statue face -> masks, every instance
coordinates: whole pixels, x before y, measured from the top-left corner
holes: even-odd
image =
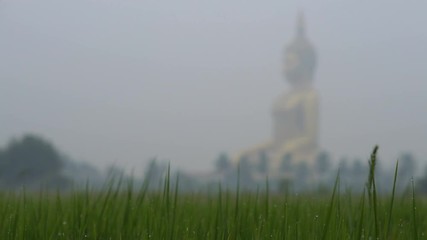
[[[294,70],[299,66],[300,62],[298,55],[294,53],[290,53],[286,55],[285,62],[285,71],[286,73],[290,72]]]
[[[299,59],[297,54],[293,53],[289,53],[286,55],[285,64],[285,70],[286,72],[294,70],[298,67],[299,63]]]
[[[289,82],[293,85],[297,84],[302,81],[304,71],[302,67],[302,64],[300,56],[297,53],[293,52],[288,52],[286,55],[285,60],[285,64],[284,68],[286,77]]]
[[[284,70],[287,81],[294,85],[294,86],[299,85],[305,85],[311,82],[315,66],[315,53],[305,44],[301,46],[299,45],[295,45],[287,49],[285,57]]]

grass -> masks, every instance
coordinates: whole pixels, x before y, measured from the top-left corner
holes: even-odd
[[[414,185],[409,196],[396,196],[395,191],[398,163],[396,167],[393,190],[390,196],[377,195],[375,183],[376,146],[371,154],[369,178],[364,192],[356,197],[349,191],[340,194],[339,179],[338,174],[331,196],[327,197],[308,193],[303,195],[270,193],[267,179],[265,190],[253,193],[241,192],[239,188],[232,192],[226,191],[219,184],[216,192],[197,192],[180,194],[177,183],[171,186],[170,174],[167,174],[163,189],[158,192],[149,192],[146,184],[138,191],[134,191],[133,182],[118,179],[107,184],[104,191],[92,192],[87,185],[86,190],[67,193],[54,193],[50,192],[28,193],[24,190],[17,192],[0,194],[0,239],[426,239],[425,232],[427,228],[427,211],[425,200],[415,196]]]

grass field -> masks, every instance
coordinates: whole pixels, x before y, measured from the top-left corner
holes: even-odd
[[[222,190],[219,184],[217,191],[180,194],[176,186],[170,186],[168,176],[162,192],[148,192],[144,186],[138,191],[133,190],[132,182],[123,182],[119,180],[109,183],[104,191],[92,192],[91,190],[62,193],[45,192],[31,193],[24,192],[2,193],[0,197],[0,239],[426,239],[427,221],[427,209],[425,200],[415,196],[414,191],[405,196],[397,196],[394,192],[387,196],[377,196],[375,184],[375,173],[376,150],[371,155],[371,172],[364,194],[353,195],[349,192],[339,192],[339,175],[334,188],[329,195],[322,196],[307,194],[303,195],[287,194],[280,195],[262,191],[254,193],[245,193],[238,190],[232,192]]]

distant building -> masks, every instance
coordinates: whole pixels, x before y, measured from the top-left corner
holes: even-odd
[[[309,175],[310,169],[313,168],[318,151],[319,100],[317,91],[313,88],[312,84],[316,66],[316,53],[314,48],[309,41],[306,35],[304,17],[301,13],[298,17],[296,29],[296,35],[292,41],[285,49],[284,74],[290,86],[290,90],[285,92],[277,98],[273,105],[272,111],[273,123],[273,132],[270,140],[257,146],[252,147],[241,152],[233,159],[235,163],[239,162],[241,167],[241,171],[249,171],[254,179],[261,179],[268,175],[270,178],[292,178],[303,175]]]

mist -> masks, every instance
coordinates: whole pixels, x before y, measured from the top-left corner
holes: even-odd
[[[205,171],[212,168],[212,161],[222,152],[235,153],[244,148],[269,138],[272,130],[271,109],[274,99],[289,87],[283,76],[283,58],[284,48],[294,36],[296,15],[302,10],[306,18],[308,36],[315,47],[319,58],[314,84],[320,95],[320,148],[331,152],[335,158],[347,156],[367,158],[373,146],[379,143],[381,160],[386,164],[394,164],[401,152],[411,152],[425,164],[427,157],[427,96],[424,91],[427,87],[427,29],[423,26],[427,19],[427,2],[416,3],[380,1],[373,2],[303,1],[265,1],[222,0],[210,2],[186,0],[181,1],[45,0],[2,0],[0,7],[0,145],[5,145],[11,138],[30,132],[42,134],[51,140],[65,152],[77,158],[86,160],[101,168],[113,163],[140,171],[154,157],[170,161],[172,166],[191,171]]]

